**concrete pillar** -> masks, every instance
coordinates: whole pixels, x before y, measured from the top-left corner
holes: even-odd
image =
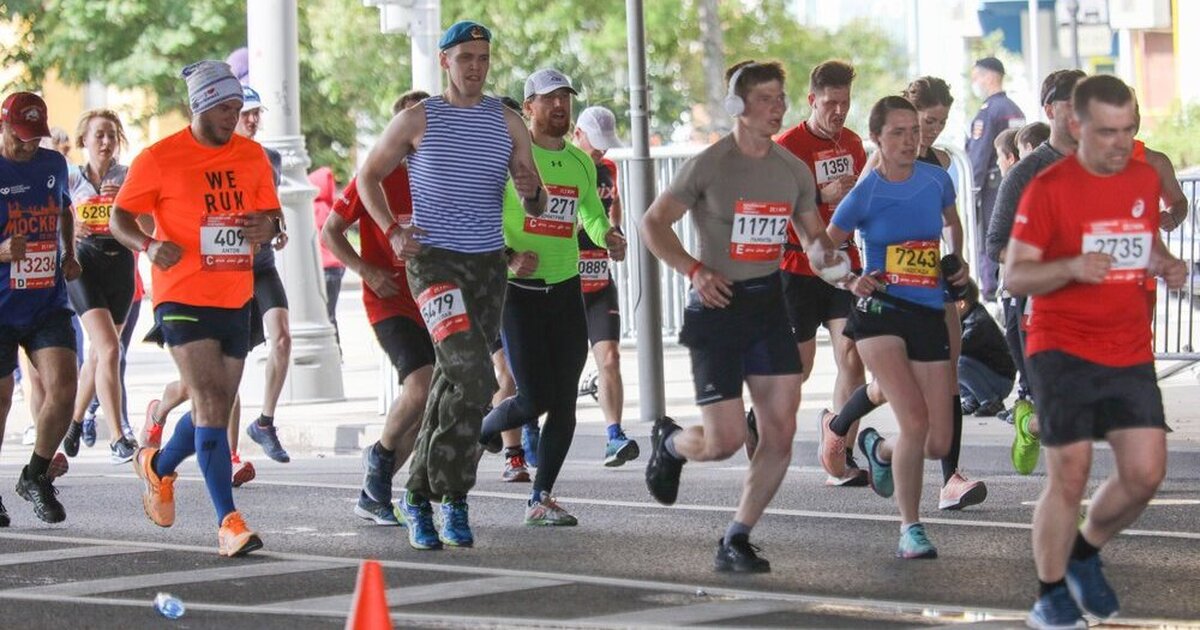
[[[412,89],[420,89],[432,94],[442,93],[442,71],[440,67],[437,43],[441,35],[441,23],[440,0],[416,0],[412,9],[412,17],[409,31],[411,43]]]
[[[263,145],[281,152],[283,161],[282,181],[279,193],[290,241],[286,247],[277,253],[277,264],[289,299],[290,325],[293,341],[289,374],[280,399],[281,403],[294,403],[339,400],[344,397],[340,357],[332,325],[328,322],[325,305],[323,272],[319,264],[312,204],[316,191],[307,181],[307,170],[311,164],[301,133],[299,98],[298,15],[296,0],[251,0],[247,5],[250,85],[259,91],[266,108],[257,138]],[[249,403],[261,401],[266,351],[262,346],[249,356],[243,381],[243,400]]]

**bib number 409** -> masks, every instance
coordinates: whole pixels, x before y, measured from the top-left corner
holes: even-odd
[[[213,271],[243,271],[252,269],[252,246],[244,233],[244,217],[233,215],[207,215],[200,228],[201,242],[201,265],[204,270]]]

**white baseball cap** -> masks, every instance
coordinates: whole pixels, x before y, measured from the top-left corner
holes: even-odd
[[[582,130],[586,135],[589,143],[597,149],[604,151],[624,146],[616,134],[616,122],[614,113],[605,107],[593,106],[585,109],[580,113],[576,121],[576,127]]]
[[[573,94],[578,94],[567,76],[556,70],[547,68],[535,72],[526,79],[524,90],[524,99],[527,100],[536,95],[544,95],[564,87]]]

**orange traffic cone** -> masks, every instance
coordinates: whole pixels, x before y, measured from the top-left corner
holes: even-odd
[[[384,578],[379,562],[367,560],[362,563],[358,576],[351,610],[345,626],[345,630],[393,630],[386,599]]]

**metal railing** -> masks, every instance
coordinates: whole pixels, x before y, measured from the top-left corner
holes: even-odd
[[[1200,361],[1200,343],[1196,323],[1196,314],[1200,304],[1200,245],[1197,238],[1200,233],[1200,222],[1196,216],[1200,208],[1200,173],[1183,176],[1179,180],[1189,204],[1188,218],[1179,227],[1169,232],[1162,232],[1162,239],[1170,251],[1185,261],[1191,273],[1189,280],[1182,291],[1167,291],[1160,278],[1156,298],[1153,322],[1153,346],[1156,359],[1165,360]]]

